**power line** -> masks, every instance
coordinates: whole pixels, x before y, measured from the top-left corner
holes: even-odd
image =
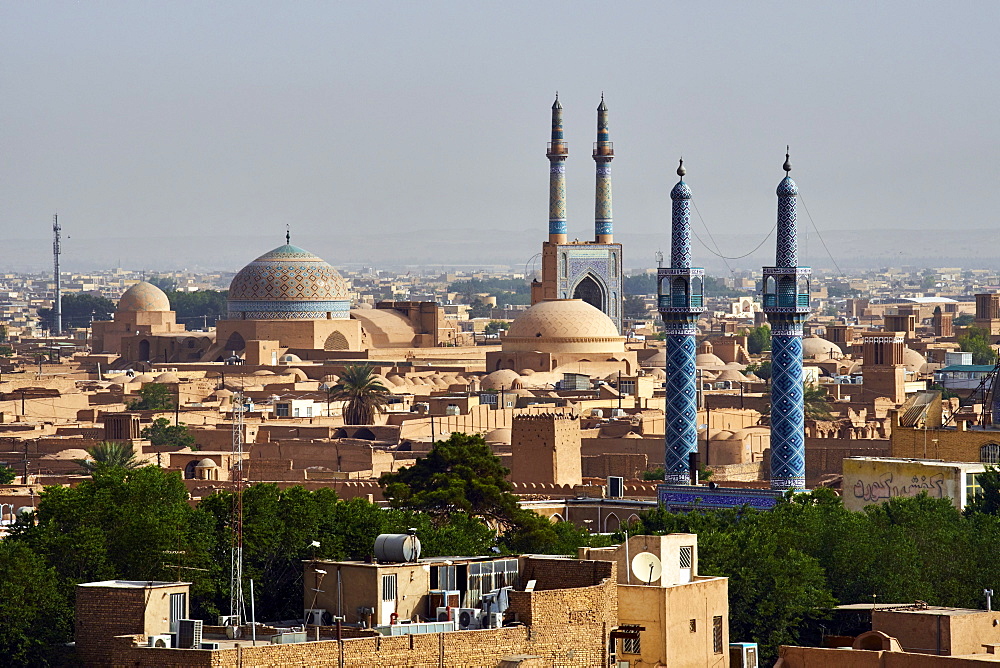
[[[777,226],[777,221],[768,234],[752,251],[740,256],[726,256],[719,252],[713,251],[692,229],[692,232],[699,242],[712,254],[725,260],[737,260],[745,258],[753,254],[763,246],[768,240],[774,232]],[[701,215],[695,203],[695,211],[708,231],[708,227]],[[718,245],[709,231],[710,238],[718,250]],[[732,273],[732,269],[726,261],[726,263]]]
[[[838,275],[843,276],[845,275],[839,266],[832,254],[829,250],[821,233],[815,223],[801,194],[799,194],[799,198],[802,203],[807,215],[823,246],[838,272]]]

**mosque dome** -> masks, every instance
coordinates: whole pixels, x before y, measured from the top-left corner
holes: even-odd
[[[483,377],[481,381],[481,388],[484,390],[490,390],[509,389],[516,380],[520,380],[520,376],[516,371],[509,369],[503,369],[493,372]]]
[[[132,286],[123,294],[118,303],[117,312],[157,312],[170,311],[171,309],[168,297],[161,289],[150,283],[143,281]]]
[[[580,353],[605,353],[624,352],[625,337],[621,337],[614,322],[600,310],[580,299],[546,300],[537,303],[515,319],[502,342],[503,352],[529,352],[534,351]]]
[[[296,246],[285,244],[259,257],[238,272],[230,284],[228,307],[230,319],[270,320],[345,319],[349,317],[349,289],[347,283],[334,268],[317,256]]]
[[[926,358],[919,352],[908,347],[904,347],[902,361],[907,370],[911,372],[920,373],[924,371],[924,368],[927,363]]]
[[[797,196],[798,192],[797,186],[793,180],[787,175],[779,184],[776,191],[777,196],[782,197],[790,197]]]

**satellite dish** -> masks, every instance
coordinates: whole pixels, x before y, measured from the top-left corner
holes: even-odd
[[[631,562],[631,570],[633,575],[638,581],[649,583],[659,580],[662,573],[662,565],[660,559],[655,555],[649,552],[640,552],[634,556]]]

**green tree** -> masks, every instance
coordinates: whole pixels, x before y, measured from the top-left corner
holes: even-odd
[[[926,269],[922,275],[920,283],[921,290],[928,291],[935,289],[939,278],[936,272],[931,269]]]
[[[147,282],[159,288],[166,293],[176,290],[177,286],[177,281],[173,278],[166,276],[154,276],[147,279]]]
[[[771,331],[769,325],[762,325],[746,330],[748,351],[752,354],[759,354],[763,352],[771,350]]]
[[[644,319],[648,318],[650,314],[647,310],[644,297],[634,295],[625,295],[623,303],[623,314],[626,319]]]
[[[13,540],[1,540],[0,545],[0,655],[5,666],[47,666],[53,664],[52,645],[68,641],[72,634],[72,606],[59,586],[56,571],[22,542]]]
[[[183,423],[176,425],[171,425],[169,420],[165,418],[157,418],[150,426],[143,429],[140,434],[142,438],[147,439],[155,446],[170,446],[168,447],[198,449],[194,437],[188,432],[187,428]]]
[[[4,465],[0,465],[0,485],[11,484],[17,476],[16,471],[11,467]]]
[[[806,419],[821,420],[829,420],[833,418],[828,398],[828,393],[827,389],[819,385],[809,383],[805,383],[803,387],[803,393],[804,411]]]
[[[464,512],[508,528],[514,525],[519,508],[517,498],[512,493],[513,488],[507,477],[510,472],[492,452],[481,436],[454,432],[448,440],[436,442],[426,457],[419,458],[413,466],[400,468],[398,472],[382,474],[379,482],[392,507],[416,510],[432,515],[438,525],[444,524],[452,513]]]
[[[957,340],[961,350],[972,353],[973,364],[987,365],[996,363],[997,354],[991,344],[989,331],[984,328],[970,326],[965,331]]]
[[[491,317],[494,308],[478,299],[474,299],[470,304],[469,315],[470,318],[486,318]]]
[[[765,360],[759,363],[753,363],[746,366],[745,371],[753,374],[766,382],[770,381],[772,374],[772,364],[770,360]]]
[[[344,423],[351,425],[369,425],[374,423],[375,417],[387,402],[389,391],[376,377],[373,367],[367,364],[347,366],[341,375],[338,382],[332,389],[332,395],[334,399],[347,401],[343,414]]]
[[[204,290],[198,290],[193,292],[172,290],[166,292],[172,308],[176,313],[178,320],[189,323],[189,326],[213,325],[218,319],[225,317],[227,310],[228,291]]]
[[[86,293],[70,293],[64,295],[61,300],[62,322],[64,327],[87,327],[91,320],[109,320],[115,309],[115,305],[110,299]],[[55,323],[55,314],[53,308],[40,308],[38,314],[42,328],[48,330],[53,330]]]
[[[966,327],[970,325],[974,322],[974,315],[970,313],[962,313],[955,317],[953,321],[953,325],[961,327]]]
[[[497,334],[502,331],[509,329],[511,323],[504,321],[493,320],[486,325],[485,330],[485,334],[490,335]]]
[[[157,411],[170,410],[175,409],[175,404],[169,389],[165,384],[157,383],[148,383],[138,390],[139,398],[128,403],[127,407],[129,411],[142,410],[153,410]]]
[[[131,447],[124,443],[111,441],[100,443],[86,450],[90,458],[74,460],[88,473],[93,474],[108,468],[136,469],[141,465]]]

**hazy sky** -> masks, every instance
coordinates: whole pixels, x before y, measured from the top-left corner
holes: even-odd
[[[5,239],[47,238],[54,211],[74,238],[188,236],[194,248],[202,235],[230,237],[273,235],[277,246],[287,222],[297,238],[392,234],[398,230],[483,230],[483,244],[503,245],[490,235],[547,233],[548,111],[557,89],[564,104],[569,153],[569,236],[585,238],[593,235],[595,109],[604,90],[611,113],[616,231],[668,236],[669,198],[678,156],[683,154],[697,205],[714,233],[766,234],[772,227],[785,144],[792,144],[793,175],[820,230],[957,227],[995,229],[1000,205],[999,2],[305,2],[35,2],[4,0],[0,3],[0,231]],[[257,241],[247,246],[247,261],[266,249]],[[0,249],[0,266],[17,264]]]

